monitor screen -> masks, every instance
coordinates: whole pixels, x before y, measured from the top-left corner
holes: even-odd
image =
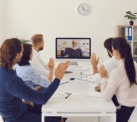
[[[55,49],[56,53],[55,51],[56,57],[56,59],[90,59],[91,53],[91,38],[56,38],[56,51]]]

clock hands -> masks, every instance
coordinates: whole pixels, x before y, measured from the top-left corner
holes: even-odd
[[[85,10],[83,6],[82,5],[83,10],[87,11],[89,10]]]

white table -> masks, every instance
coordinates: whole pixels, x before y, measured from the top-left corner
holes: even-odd
[[[94,88],[96,85],[97,84],[85,81],[78,80],[77,78],[80,77],[80,72],[76,71],[76,72],[65,74],[63,80],[67,80],[73,77],[74,78],[76,78],[74,81],[68,81],[70,82],[59,86],[56,92],[70,91],[78,93],[78,95],[76,96],[71,96],[67,99],[63,98],[55,99],[51,97],[51,98],[46,104],[42,106],[42,122],[44,122],[44,117],[47,116],[52,116],[73,117],[81,117],[100,116],[108,116],[112,119],[108,121],[111,122],[116,122],[116,108],[113,103],[112,101],[105,101],[104,98],[91,98],[87,97],[87,94],[89,90],[94,90]]]

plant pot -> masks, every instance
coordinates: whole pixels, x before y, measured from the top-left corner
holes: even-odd
[[[130,25],[133,25],[134,23],[134,21],[130,21]]]

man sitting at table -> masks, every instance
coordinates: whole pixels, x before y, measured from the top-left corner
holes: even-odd
[[[77,47],[78,42],[76,41],[78,40],[73,40],[72,43],[72,47],[74,48],[66,48],[66,43],[65,41],[62,45],[61,56],[67,56],[67,54],[69,58],[78,58],[83,57],[82,54],[82,53],[81,49]]]
[[[39,56],[39,52],[43,50],[44,48],[44,39],[42,34],[36,34],[32,36],[31,39],[31,41],[33,46],[32,50],[33,48],[33,56],[31,61],[30,62],[32,66],[32,68],[36,70],[38,72],[43,76],[47,78],[49,76],[50,72],[50,70],[48,64],[45,63]],[[53,58],[52,60],[54,60]]]
[[[107,50],[107,52],[110,58],[106,60],[103,64],[108,73],[108,77],[109,77],[111,72],[116,66],[118,62],[118,59],[117,61],[113,55],[112,46],[112,42],[113,38],[109,38],[105,40],[104,45],[104,46]],[[97,60],[96,57],[96,53],[92,53],[91,58],[91,62],[93,69],[93,75],[94,73],[93,77],[94,81],[99,85],[102,84],[100,83],[101,79],[100,75],[98,71],[97,65],[99,61],[99,57]],[[114,95],[112,99],[115,105],[118,106],[119,106],[119,102],[118,104],[117,99],[115,95]],[[97,86],[94,88],[98,90],[95,90],[99,92],[101,91],[100,86]]]

